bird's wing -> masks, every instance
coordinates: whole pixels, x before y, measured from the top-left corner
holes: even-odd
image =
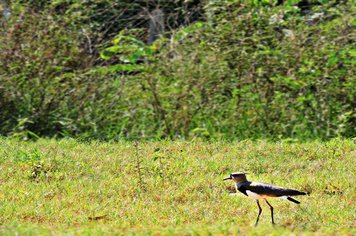
[[[262,183],[256,182],[251,182],[249,185],[245,186],[246,190],[249,190],[260,195],[264,195],[272,197],[289,196],[301,195],[305,195],[305,193],[296,190],[290,189],[288,189],[273,185],[269,184]]]

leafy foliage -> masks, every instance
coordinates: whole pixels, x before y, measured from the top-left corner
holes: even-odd
[[[314,137],[330,137],[340,135],[351,136],[355,134],[355,121],[353,116],[355,87],[355,59],[352,53],[355,49],[350,43],[354,36],[351,13],[352,7],[346,5],[340,8],[320,8],[315,11],[324,13],[321,18],[307,25],[304,17],[300,16],[298,10],[291,8],[253,8],[246,6],[230,6],[230,10],[217,13],[211,26],[206,25],[203,30],[195,31],[188,40],[174,40],[169,49],[158,62],[157,78],[166,107],[167,113],[171,114],[173,129],[177,131],[182,127],[185,135],[194,128],[206,129],[212,135],[220,134],[232,137],[299,137],[303,138]],[[177,55],[171,57],[172,52]]]
[[[33,11],[19,9],[19,13],[14,10],[12,19],[1,33],[0,77],[1,81],[0,93],[1,119],[1,132],[18,134],[25,133],[35,137],[35,133],[42,135],[50,135],[60,131],[68,116],[67,104],[71,99],[70,95],[76,89],[74,84],[76,83],[75,74],[90,65],[90,60],[85,60],[86,56],[82,51],[78,34],[67,29],[66,23],[49,15],[50,12],[37,13]]]
[[[327,139],[338,136],[355,137],[355,61],[353,5],[346,1],[312,1],[312,5],[307,8],[301,6],[300,1],[285,1],[284,5],[276,6],[269,1],[251,1],[247,3],[240,1],[176,1],[175,5],[163,4],[159,6],[167,13],[166,22],[170,29],[151,45],[146,45],[148,15],[143,15],[158,6],[153,4],[144,5],[130,1],[56,1],[13,1],[10,21],[4,23],[0,35],[0,134],[13,135],[23,138],[37,138],[41,136],[80,136],[84,138],[114,139],[161,138],[188,138],[201,137],[210,139],[279,138],[305,139],[316,138]],[[175,21],[175,17],[188,14],[188,10],[200,12],[185,21]]]

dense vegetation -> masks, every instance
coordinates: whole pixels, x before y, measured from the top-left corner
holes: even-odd
[[[333,140],[323,143],[317,141],[301,144],[274,143],[249,141],[224,143],[219,141],[214,143],[176,141],[172,142],[141,142],[136,146],[131,142],[113,143],[87,142],[81,143],[70,139],[52,140],[40,140],[36,142],[22,142],[0,138],[0,179],[1,183],[0,200],[0,235],[197,235],[355,235],[355,211],[353,206],[356,198],[355,179],[355,143],[351,140]],[[299,196],[300,205],[279,199],[269,201],[275,208],[276,227],[271,226],[268,206],[264,202],[259,227],[253,227],[258,211],[256,203],[242,194],[231,195],[233,184],[222,180],[229,172],[243,170],[251,173],[247,176],[252,180],[266,182],[311,192],[311,196]]]
[[[0,38],[0,134],[25,138],[34,138],[40,136],[65,136],[106,139],[190,138],[195,137],[234,139],[259,138],[327,139],[338,136],[354,137],[356,124],[355,111],[355,30],[355,6],[352,1],[311,1],[304,7],[301,1],[247,1],[132,1],[86,0],[26,1],[16,0],[7,5],[11,8],[11,16],[7,19],[1,19]],[[164,33],[151,46],[147,44],[151,14],[158,7],[164,14]]]

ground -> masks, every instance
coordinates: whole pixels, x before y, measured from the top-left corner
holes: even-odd
[[[326,142],[317,141],[302,143],[255,141],[217,142],[192,141],[130,142],[115,143],[75,141],[71,139],[53,140],[41,139],[36,142],[27,142],[1,138],[0,143],[0,235],[58,235],[69,234],[100,235],[104,234],[125,235],[276,235],[356,235],[356,216],[354,202],[356,202],[355,179],[356,167],[355,163],[356,147],[354,140],[346,140],[336,139]],[[246,171],[250,180],[269,183],[285,187],[311,192],[310,196],[295,196],[302,203],[299,205],[280,199],[269,201],[274,206],[276,226],[270,225],[270,213],[267,205],[262,203],[263,212],[258,227],[253,227],[258,211],[255,201],[239,193],[233,196],[233,182],[223,181],[224,177],[235,171]]]

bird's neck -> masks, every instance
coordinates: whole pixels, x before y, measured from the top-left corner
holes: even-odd
[[[237,182],[235,182],[236,188],[238,188],[244,184],[244,183],[248,181],[247,180],[246,178],[243,180],[241,180]]]

